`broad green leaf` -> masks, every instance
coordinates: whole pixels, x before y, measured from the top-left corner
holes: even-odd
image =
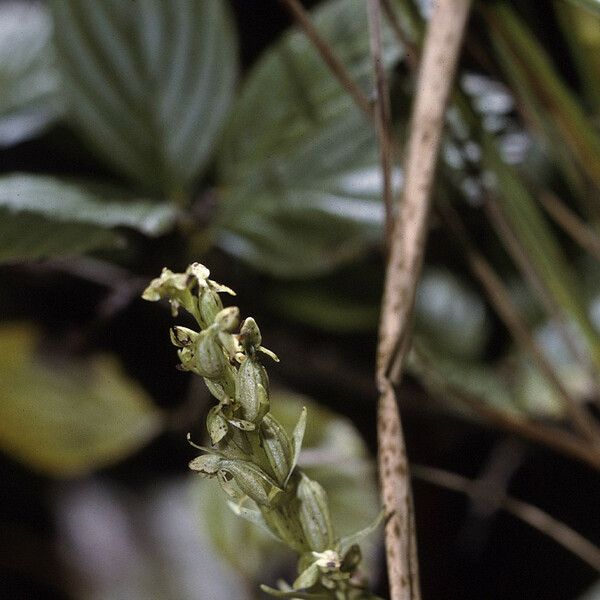
[[[295,27],[263,55],[249,74],[234,108],[233,116],[226,131],[218,162],[221,187],[221,212],[218,224],[217,241],[222,248],[259,268],[281,276],[303,276],[324,273],[364,252],[367,247],[380,242],[384,210],[380,198],[380,181],[377,146],[373,124],[354,104],[301,31]],[[332,46],[355,80],[368,95],[373,86],[365,3],[333,0],[322,5],[312,15],[315,25]],[[391,66],[398,58],[401,51],[385,28],[385,62]]]
[[[582,109],[580,103],[559,76],[543,48],[508,3],[501,2],[485,6],[485,10],[492,40],[504,72],[529,114],[541,121],[541,133],[549,138],[545,141],[550,153],[561,147],[556,145],[556,138],[552,132],[548,135],[548,130],[554,129],[559,135],[561,140],[569,149],[576,162],[598,189],[600,189],[600,136],[589,123],[589,119]]]
[[[76,255],[103,248],[108,248],[120,245],[123,241],[118,234],[111,230],[84,223],[56,221],[32,212],[23,212],[15,213],[4,207],[0,207],[0,263],[10,261],[29,260],[39,258],[66,255]]]
[[[120,242],[120,237],[111,229],[115,227],[126,227],[136,229],[148,235],[159,235],[171,228],[177,215],[172,205],[141,200],[102,200],[80,185],[65,182],[51,177],[22,174],[14,174],[0,177],[0,261],[33,258],[65,254],[75,254],[103,247],[114,246]]]
[[[25,3],[14,0],[0,3],[0,148],[18,143],[37,134],[58,118],[62,112],[62,104],[58,98],[59,78],[54,66],[54,53],[51,45],[52,21],[44,5],[37,3]]]
[[[98,356],[86,361],[72,361],[56,364],[43,363],[35,354],[36,334],[31,326],[5,324],[0,329],[0,448],[36,470],[53,476],[64,477],[80,475],[120,460],[139,448],[159,431],[161,424],[161,416],[137,383],[125,377],[113,357]]]
[[[51,3],[55,24],[55,39],[60,66],[64,80],[65,96],[76,126],[99,155],[121,172],[137,182],[143,190],[183,200],[208,159],[230,106],[237,67],[237,42],[227,3],[223,1],[172,0],[168,1],[142,0],[127,3],[120,0],[55,0]]]
[[[105,200],[88,191],[83,185],[77,185],[46,176],[25,174],[13,174],[0,177],[0,205],[16,213],[25,211],[35,213],[59,221],[69,221],[87,223],[107,228],[120,226],[135,229],[147,235],[159,235],[166,232],[173,225],[176,215],[174,207],[168,204],[142,200]]]

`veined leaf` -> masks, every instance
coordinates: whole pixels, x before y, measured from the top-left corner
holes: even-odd
[[[59,117],[62,112],[62,105],[57,95],[59,85],[58,76],[54,66],[54,53],[51,44],[52,21],[45,7],[40,3],[0,2],[0,147],[11,146],[37,134]]]
[[[261,269],[283,276],[305,276],[326,272],[360,254],[367,247],[380,241],[384,210],[380,199],[381,189],[377,145],[373,125],[357,108],[301,31],[293,29],[265,53],[248,76],[226,132],[218,166],[222,188],[222,199],[217,240],[222,248]],[[358,84],[368,91],[373,86],[365,3],[332,0],[313,13],[314,24],[332,46]],[[384,33],[386,65],[394,64],[401,52],[387,28]]]
[[[0,263],[8,261],[30,259],[63,255],[73,255],[80,254],[97,249],[117,246],[123,241],[116,232],[93,225],[75,222],[55,221],[31,212],[25,212],[15,213],[4,207],[0,207]]]
[[[237,68],[237,43],[226,1],[171,0],[167,1],[139,0],[133,3],[119,0],[54,0],[51,5],[55,22],[55,39],[68,104],[77,127],[98,153],[118,170],[137,182],[143,190],[178,198],[184,196],[210,156],[213,145],[229,109]]]
[[[23,174],[14,174],[0,177],[0,261],[4,260],[80,253],[100,247],[113,246],[119,243],[119,237],[111,228],[120,226],[136,229],[148,235],[157,235],[165,232],[173,225],[177,213],[172,205],[141,200],[101,200],[81,186],[65,182],[51,177]]]
[[[92,360],[50,366],[40,363],[34,355],[35,333],[31,327],[20,325],[3,325],[0,329],[0,397],[0,448],[37,470],[53,476],[75,476],[106,465],[121,459],[148,441],[159,429],[161,420],[159,413],[138,385],[124,376],[113,358],[97,357]]]

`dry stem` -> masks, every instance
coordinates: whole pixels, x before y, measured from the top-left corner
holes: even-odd
[[[470,4],[468,0],[439,0],[428,26],[412,115],[405,169],[405,178],[399,216],[395,223],[387,268],[380,325],[377,361],[377,382],[380,395],[378,409],[379,468],[383,500],[387,518],[385,532],[391,600],[416,600],[420,598],[412,501],[404,441],[393,380],[399,380],[406,352],[416,287],[420,275],[430,206],[430,199],[440,147],[446,104],[453,79]],[[397,377],[389,375],[393,366]]]
[[[426,373],[426,379],[429,383],[428,388],[461,404],[471,412],[492,426],[526,439],[542,444],[562,454],[580,461],[595,469],[600,470],[600,455],[593,450],[586,442],[576,435],[556,427],[533,421],[494,407],[483,398],[459,389],[444,378],[429,361],[418,345],[413,345],[414,356],[418,360],[420,369]]]
[[[578,216],[559,200],[559,198],[550,192],[546,192],[541,197],[541,203],[552,218],[567,234],[586,251],[597,260],[600,260],[600,239],[593,229],[581,220]]]
[[[532,527],[537,529],[567,549],[595,569],[600,571],[600,549],[573,529],[535,506],[507,495],[502,498],[492,498],[503,509]],[[479,482],[471,480],[460,475],[442,469],[419,465],[413,465],[413,475],[422,480],[452,490],[463,493],[471,497],[480,497],[485,490],[479,490]]]
[[[463,247],[470,267],[473,273],[482,285],[491,303],[517,343],[526,350],[542,374],[552,385],[559,395],[574,425],[589,441],[594,447],[599,448],[600,439],[597,426],[592,417],[579,402],[570,395],[528,330],[527,324],[514,304],[506,288],[490,264],[475,248],[471,242],[466,231],[455,210],[448,205],[440,203],[439,208],[440,214],[448,227]]]

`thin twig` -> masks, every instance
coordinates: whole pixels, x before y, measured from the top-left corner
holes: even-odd
[[[375,108],[375,119],[379,142],[380,155],[383,184],[383,195],[385,210],[385,233],[386,247],[389,251],[394,216],[392,178],[393,156],[393,148],[391,126],[391,114],[388,82],[382,55],[381,16],[380,0],[368,0],[367,8],[368,14],[371,53],[377,93]]]
[[[562,203],[557,196],[549,192],[543,193],[540,199],[543,206],[555,222],[578,244],[594,258],[600,261],[600,239],[596,233],[573,212]]]
[[[468,0],[440,0],[436,5],[426,33],[421,66],[411,120],[400,213],[395,223],[387,268],[379,332],[377,359],[377,382],[380,395],[378,406],[378,459],[384,508],[387,516],[385,536],[391,600],[416,600],[420,598],[414,517],[404,440],[393,382],[390,372],[396,348],[400,348],[395,370],[399,379],[405,358],[416,289],[421,270],[430,205],[430,199],[440,147],[446,104],[453,79],[470,4]]]
[[[417,45],[409,37],[403,28],[391,4],[390,0],[381,0],[381,6],[388,22],[394,32],[397,39],[404,48],[406,62],[411,71],[415,73],[418,69],[419,61],[419,50]]]
[[[568,413],[574,425],[597,449],[600,442],[599,429],[592,417],[578,401],[571,396],[537,344],[529,331],[526,323],[512,300],[508,291],[490,264],[476,249],[469,238],[465,228],[455,210],[446,203],[440,203],[438,207],[440,215],[449,229],[463,248],[472,272],[482,285],[491,303],[517,343],[526,350],[540,371],[556,390]]]
[[[420,370],[427,375],[422,379],[429,391],[445,398],[450,398],[459,403],[475,415],[490,425],[523,438],[548,447],[559,453],[583,462],[596,470],[600,470],[600,455],[596,452],[580,437],[559,428],[530,420],[497,408],[492,405],[483,398],[459,388],[451,383],[440,373],[436,369],[429,360],[418,344],[413,344],[413,358],[418,361]]]
[[[578,557],[593,568],[600,571],[600,549],[573,529],[535,506],[507,495],[500,499],[494,498],[504,510],[546,535]],[[412,472],[413,476],[432,484],[465,494],[470,497],[479,497],[487,491],[481,489],[480,482],[471,480],[458,474],[441,469],[420,465],[413,465]]]
[[[307,12],[299,0],[280,0],[286,7],[303,30],[305,34],[315,47],[327,65],[341,84],[351,96],[356,104],[365,114],[371,118],[373,117],[373,108],[367,96],[349,74],[346,68],[336,55],[330,45],[322,37],[312,22]]]

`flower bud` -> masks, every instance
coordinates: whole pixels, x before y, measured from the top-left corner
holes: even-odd
[[[261,421],[260,430],[262,445],[278,483],[284,486],[291,468],[293,457],[292,444],[286,431],[274,417],[268,412]]]
[[[315,563],[320,570],[325,573],[338,571],[341,567],[342,562],[338,553],[333,550],[328,549],[321,552],[313,552],[313,556],[317,559]]]
[[[213,406],[210,410],[207,416],[207,427],[212,443],[216,444],[222,440],[228,432],[229,429],[227,421],[223,415],[220,406]]]
[[[205,377],[212,379],[218,379],[222,377],[229,364],[220,345],[218,344],[212,331],[203,331],[197,343],[197,350],[196,363],[198,373]]]
[[[180,368],[187,371],[191,371],[196,372],[196,353],[193,346],[187,346],[178,350],[178,356],[180,360],[181,364]]]
[[[240,312],[238,307],[232,306],[223,309],[217,313],[214,320],[215,324],[220,331],[228,333],[233,333],[238,328],[239,324]]]
[[[269,410],[269,403],[267,391],[268,387],[268,380],[266,372],[263,366],[257,361],[250,357],[247,357],[240,366],[237,373],[236,386],[236,399],[239,403],[242,409],[244,419],[258,423]]]
[[[197,472],[202,476],[210,478],[216,476],[221,467],[219,466],[224,459],[218,455],[210,454],[204,454],[192,460],[189,464],[190,469]]]
[[[240,333],[240,343],[245,350],[253,352],[260,347],[262,340],[261,334],[257,324],[252,317],[247,317],[242,325]]]
[[[204,382],[212,395],[220,402],[231,402],[230,398],[221,382],[213,381],[207,378],[204,378]]]
[[[301,477],[297,490],[297,497],[300,502],[299,511],[300,520],[308,543],[313,551],[323,551],[329,548],[333,545],[333,532],[326,493],[320,484],[310,479],[302,473]]]
[[[198,333],[188,328],[180,326],[175,326],[170,329],[170,338],[173,345],[179,348],[183,348],[192,345],[197,339],[199,335]]]
[[[242,419],[230,418],[232,419],[228,419],[228,422],[235,427],[243,431],[253,431],[257,428],[253,422]]]
[[[258,504],[264,506],[269,506],[277,495],[282,491],[270,478],[264,471],[252,463],[247,461],[222,459],[219,468],[232,476],[239,487],[243,492]]]
[[[200,317],[202,324],[206,327],[212,325],[218,313],[223,309],[223,305],[218,293],[210,288],[200,288],[199,294],[198,307]]]

